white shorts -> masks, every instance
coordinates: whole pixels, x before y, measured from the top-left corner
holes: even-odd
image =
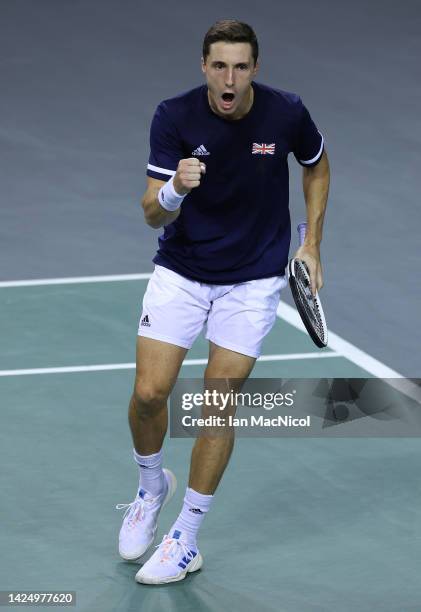
[[[192,280],[164,267],[156,265],[143,299],[143,311],[139,322],[138,335],[163,341],[189,349],[207,322],[206,338],[217,345],[255,358],[259,356],[263,340],[274,324],[281,291],[287,284],[286,276],[278,276],[227,285],[207,284]]]

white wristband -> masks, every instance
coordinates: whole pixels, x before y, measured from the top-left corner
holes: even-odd
[[[172,212],[177,210],[180,206],[182,202],[187,194],[181,195],[176,192],[173,185],[173,181],[174,177],[173,177],[161,187],[158,193],[158,200],[161,206],[168,211]]]

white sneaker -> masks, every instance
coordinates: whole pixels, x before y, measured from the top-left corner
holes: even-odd
[[[136,574],[135,579],[137,582],[147,584],[162,584],[179,581],[185,578],[187,573],[199,570],[203,564],[203,559],[199,551],[190,550],[180,531],[174,530],[172,536],[165,535],[161,544],[156,547],[157,549],[149,559]]]
[[[169,470],[164,468],[165,485],[166,487],[162,494],[154,497],[141,488],[133,502],[129,504],[117,504],[116,509],[126,509],[121,529],[119,535],[119,553],[122,558],[128,561],[134,561],[143,555],[149,549],[153,542],[157,531],[157,521],[160,510],[167,504],[173,495],[176,489],[177,483],[175,475]]]

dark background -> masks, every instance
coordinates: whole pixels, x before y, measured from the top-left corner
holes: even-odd
[[[149,153],[148,132],[154,110],[159,101],[201,83],[200,61],[202,38],[211,23],[220,18],[237,18],[252,24],[260,41],[261,70],[257,80],[300,94],[325,138],[331,165],[332,182],[322,250],[325,278],[322,294],[330,329],[406,376],[419,377],[420,305],[419,258],[421,137],[419,59],[421,55],[421,5],[418,1],[360,0],[350,3],[332,0],[291,2],[267,1],[259,4],[250,1],[199,3],[193,1],[148,3],[125,0],[0,0],[0,280],[6,280],[151,271],[158,232],[145,226],[138,203],[145,185],[145,167]],[[304,204],[301,188],[301,170],[291,158],[291,205],[294,224],[303,218]]]

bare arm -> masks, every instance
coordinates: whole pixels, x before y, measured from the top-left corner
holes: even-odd
[[[165,181],[158,180],[147,176],[147,188],[142,200],[142,205],[144,213],[144,217],[147,224],[153,228],[156,229],[169,224],[176,220],[180,213],[180,208],[174,212],[170,212],[164,209],[160,204],[158,200],[158,193],[161,187],[165,185]]]
[[[323,224],[329,189],[330,177],[330,172],[328,158],[325,150],[321,159],[316,166],[308,168],[303,167],[303,188],[307,211],[307,231],[305,244],[319,247],[322,239],[322,234]]]
[[[162,186],[166,185],[165,181],[158,180],[147,176],[147,189],[142,200],[142,204],[145,220],[147,224],[156,229],[169,224],[176,220],[180,213],[181,208],[171,212],[162,207],[158,199],[158,193]],[[205,173],[206,169],[205,164],[201,163],[197,158],[188,158],[180,160],[178,167],[173,179],[173,186],[177,194],[182,195],[186,195],[194,188],[199,187],[201,175]]]
[[[324,151],[321,160],[316,166],[308,168],[303,167],[303,189],[307,212],[307,231],[304,245],[297,250],[296,257],[300,258],[306,262],[309,268],[313,294],[323,286],[323,277],[320,259],[320,245],[322,238],[323,225],[329,190],[330,176],[330,172],[328,159],[326,151]]]

